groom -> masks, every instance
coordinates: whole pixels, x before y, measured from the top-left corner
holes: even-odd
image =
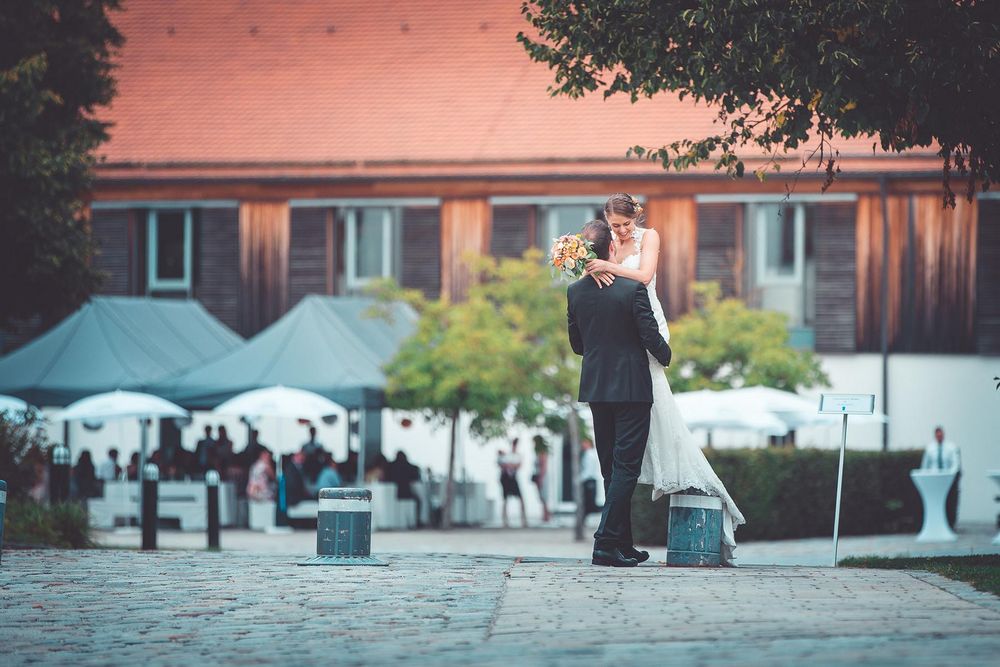
[[[593,417],[595,440],[605,483],[606,499],[600,524],[596,533],[592,564],[601,566],[632,567],[649,558],[648,553],[634,549],[631,528],[631,500],[638,478],[650,428],[650,411],[652,404],[652,385],[647,350],[664,366],[670,365],[671,350],[658,331],[645,285],[636,281],[620,277],[602,289],[588,276],[568,287],[568,327],[570,342],[575,353],[583,356],[579,400],[590,404]],[[599,259],[609,260],[612,235],[609,225],[602,221],[591,221],[583,227],[583,237],[591,242]]]

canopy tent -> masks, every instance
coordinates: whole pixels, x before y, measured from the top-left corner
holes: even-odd
[[[121,297],[95,297],[51,330],[19,349],[0,359],[0,392],[16,396],[38,406],[63,406],[90,395],[121,389],[135,389],[201,365],[243,345],[242,339],[211,315],[196,301],[186,300]]]
[[[384,405],[385,376],[380,368],[394,356],[401,342],[414,331],[417,317],[412,309],[400,303],[388,307],[389,318],[370,317],[367,312],[374,304],[373,300],[360,297],[331,297],[311,295],[306,297],[280,319],[248,341],[246,345],[212,362],[175,377],[149,385],[146,390],[191,409],[208,409],[249,390],[280,385],[312,391],[348,409],[378,408]]]

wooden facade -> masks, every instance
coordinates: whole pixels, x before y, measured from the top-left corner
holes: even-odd
[[[888,239],[884,233],[882,201],[876,196],[860,196],[857,203],[856,234],[856,346],[859,351],[877,351],[881,348],[882,272],[887,271],[888,281],[885,311],[889,351],[970,353],[977,351],[976,318],[977,292],[988,287],[977,282],[978,199],[970,203],[960,200],[954,209],[942,209],[938,194],[889,195],[886,200]]]
[[[100,250],[93,263],[106,274],[104,294],[194,297],[224,323],[245,335],[253,335],[309,294],[345,294],[358,290],[347,285],[345,236],[349,204],[223,199],[203,202],[186,198],[175,203],[159,197],[130,206],[116,202],[94,206],[90,227]],[[960,201],[954,211],[942,211],[937,191],[913,191],[894,181],[887,200],[889,212],[887,320],[890,352],[1000,354],[1000,233],[1000,200]],[[432,203],[405,198],[364,198],[363,204],[391,209],[397,230],[393,275],[405,286],[420,289],[429,297],[462,298],[475,277],[464,267],[466,253],[489,253],[498,257],[515,257],[538,242],[548,199],[533,205],[525,194],[523,203],[495,202],[488,197],[440,197]],[[879,352],[881,332],[882,228],[880,195],[873,191],[827,202],[816,196],[804,203],[810,234],[810,260],[815,266],[814,317],[807,325],[814,333],[814,349],[826,353]],[[747,195],[747,199],[659,195],[646,197],[647,223],[662,234],[658,286],[668,317],[674,321],[690,307],[692,281],[718,280],[725,296],[750,297],[747,213],[758,195]],[[149,212],[189,205],[193,222],[193,274],[188,292],[150,290],[146,284]],[[7,350],[29,340],[39,323],[23,323],[4,337]],[[607,182],[607,190],[621,190],[621,183]],[[559,194],[559,201],[573,202],[573,195]]]

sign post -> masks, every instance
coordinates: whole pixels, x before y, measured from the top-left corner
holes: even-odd
[[[839,462],[834,525],[833,530],[833,555],[832,566],[837,567],[838,558],[839,526],[842,494],[843,476],[848,420],[848,415],[873,415],[875,405],[875,394],[822,394],[818,412],[822,414],[842,414],[842,433]]]

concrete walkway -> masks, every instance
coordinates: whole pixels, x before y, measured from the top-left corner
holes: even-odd
[[[574,542],[569,528],[540,528],[518,529],[487,528],[483,529],[456,529],[448,532],[425,530],[418,531],[376,532],[373,536],[373,550],[377,553],[445,553],[584,558],[590,555],[593,541]],[[890,556],[1000,554],[1000,547],[990,544],[995,533],[989,525],[961,527],[956,543],[919,544],[913,534],[845,537],[840,540],[839,557],[873,555]],[[828,566],[832,561],[832,541],[829,537],[798,540],[765,541],[741,543],[736,552],[738,565],[758,564]],[[246,530],[227,530],[222,533],[221,542],[224,549],[250,552],[306,556],[315,553],[315,531],[299,530],[292,533],[270,535]],[[206,545],[205,533],[184,533],[177,531],[160,531],[158,538],[160,548],[187,549],[204,549]],[[141,535],[135,530],[128,532],[97,532],[97,541],[106,546],[138,548]],[[665,555],[663,548],[649,548],[655,559],[663,560]],[[588,528],[587,537],[593,534],[593,528]]]
[[[0,643],[3,665],[42,664],[120,665],[257,664],[552,664],[699,665],[800,664],[993,664],[1000,653],[1000,600],[931,574],[873,570],[747,566],[736,569],[699,569],[646,566],[630,570],[597,569],[580,560],[402,554],[390,556],[389,567],[298,567],[299,557],[189,551],[142,553],[138,551],[6,551],[0,571]]]

